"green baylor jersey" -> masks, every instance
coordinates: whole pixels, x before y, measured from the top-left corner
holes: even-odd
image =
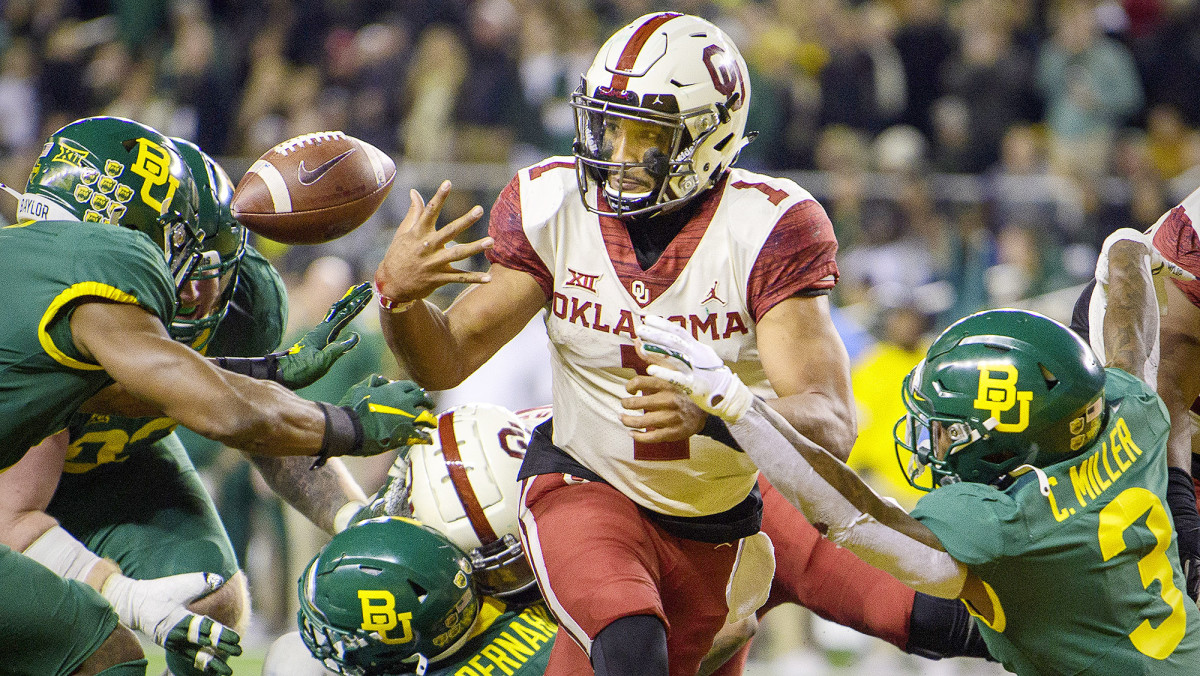
[[[1167,481],[1166,441],[1169,424],[1161,399],[1141,381],[1119,369],[1107,369],[1106,392],[1109,419],[1089,452],[1044,469],[1045,483],[1031,470],[1003,491],[978,483],[962,482],[936,489],[921,499],[912,514],[936,534],[948,552],[983,581],[997,611],[991,623],[975,616],[991,653],[1009,670],[1021,674],[1194,675],[1200,673],[1200,613],[1183,592],[1185,585],[1178,561],[1174,526],[1165,501]]]
[[[480,610],[480,621],[483,629],[453,655],[446,665],[430,664],[425,676],[494,676],[501,674],[508,676],[543,676],[547,665],[558,627],[541,602],[518,611],[506,610],[503,604],[487,596]]]
[[[211,356],[254,357],[274,351],[279,345],[286,322],[287,302],[283,281],[274,267],[253,248],[247,247],[239,272],[234,293],[227,313],[204,352]],[[103,464],[124,461],[137,447],[146,447],[164,438],[174,430],[177,424],[173,419],[161,417],[125,418],[100,414],[76,414],[70,421],[71,444],[64,469],[64,473],[73,474],[87,472]]]
[[[144,234],[130,229],[101,224],[63,221],[33,221],[0,229],[0,276],[10,288],[5,322],[0,323],[0,433],[4,447],[0,451],[0,470],[13,464],[42,439],[66,427],[69,417],[80,405],[112,381],[99,365],[86,361],[74,346],[68,318],[81,299],[100,298],[106,301],[139,305],[168,325],[175,311],[175,287],[167,268],[165,257]]]

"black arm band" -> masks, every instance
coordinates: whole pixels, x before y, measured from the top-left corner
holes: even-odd
[[[1192,478],[1187,471],[1176,467],[1168,467],[1167,501],[1174,521],[1178,539],[1178,547],[1181,558],[1200,557],[1200,513],[1197,509],[1196,494]]]
[[[703,435],[728,446],[740,452],[743,450],[733,437],[725,423],[721,418],[715,415],[709,414],[702,429],[699,434]]]
[[[325,429],[321,447],[310,469],[316,469],[325,464],[329,457],[355,454],[362,449],[364,436],[363,428],[358,415],[351,409],[317,401],[316,405],[320,406],[325,417]]]
[[[962,602],[956,599],[945,599],[916,592],[910,616],[909,638],[905,649],[908,653],[935,660],[950,657],[977,657],[995,661],[990,654],[975,622]]]
[[[281,353],[274,353],[259,357],[248,358],[238,357],[216,357],[210,359],[220,368],[256,379],[263,380],[271,380],[282,383],[282,375],[278,366],[278,360]]]

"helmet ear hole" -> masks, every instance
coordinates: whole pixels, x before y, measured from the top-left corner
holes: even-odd
[[[1039,363],[1038,365],[1041,371],[1042,375],[1046,382],[1047,390],[1053,390],[1059,383],[1059,381],[1055,375],[1043,364]]]

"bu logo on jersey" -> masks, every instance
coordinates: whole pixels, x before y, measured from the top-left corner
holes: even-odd
[[[987,362],[978,364],[980,375],[977,397],[973,404],[976,409],[987,411],[999,422],[995,430],[1002,432],[1020,432],[1027,428],[1029,421],[1029,409],[1033,391],[1016,391],[1018,372],[1015,366],[1009,363]],[[1003,415],[1019,403],[1017,419],[1005,421]]]

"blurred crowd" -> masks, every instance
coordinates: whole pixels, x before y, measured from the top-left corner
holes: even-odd
[[[704,16],[728,31],[749,63],[752,91],[749,125],[761,134],[743,153],[738,165],[795,179],[823,202],[840,241],[837,317],[854,361],[862,439],[851,460],[885,477],[883,491],[901,495],[889,438],[899,380],[923,354],[925,338],[958,316],[981,308],[1016,305],[1066,318],[1078,286],[1091,277],[1100,241],[1118,227],[1146,228],[1200,182],[1200,0],[255,0],[8,0],[0,4],[0,181],[21,188],[47,134],[73,119],[98,113],[129,117],[196,143],[223,162],[236,181],[254,159],[280,141],[301,133],[339,128],[395,156],[400,171],[390,199],[370,223],[343,240],[321,247],[284,247],[257,241],[290,281],[297,330],[328,301],[314,291],[313,273],[347,280],[367,278],[408,205],[409,186],[427,195],[447,175],[463,187],[446,211],[460,214],[476,202],[488,206],[517,168],[551,155],[570,154],[575,125],[568,98],[605,37],[646,11],[670,9]],[[16,202],[0,194],[0,219],[12,220]]]
[[[299,133],[337,128],[374,144],[409,166],[448,163],[501,165],[497,177],[546,155],[570,153],[574,130],[568,97],[604,37],[639,14],[665,8],[703,15],[724,28],[741,47],[753,77],[750,127],[762,134],[743,154],[740,165],[795,177],[827,206],[841,240],[843,277],[836,300],[842,306],[904,303],[919,288],[927,311],[943,318],[1060,289],[1088,276],[1098,242],[1122,225],[1146,226],[1200,180],[1200,117],[1200,3],[1195,0],[550,0],[266,0],[7,0],[0,30],[0,180],[20,187],[46,133],[77,117],[100,113],[132,117],[232,161],[232,175],[274,144]],[[499,178],[463,199],[488,204],[507,178]],[[356,266],[372,266],[370,242],[348,253]],[[326,251],[297,255],[297,269]]]

